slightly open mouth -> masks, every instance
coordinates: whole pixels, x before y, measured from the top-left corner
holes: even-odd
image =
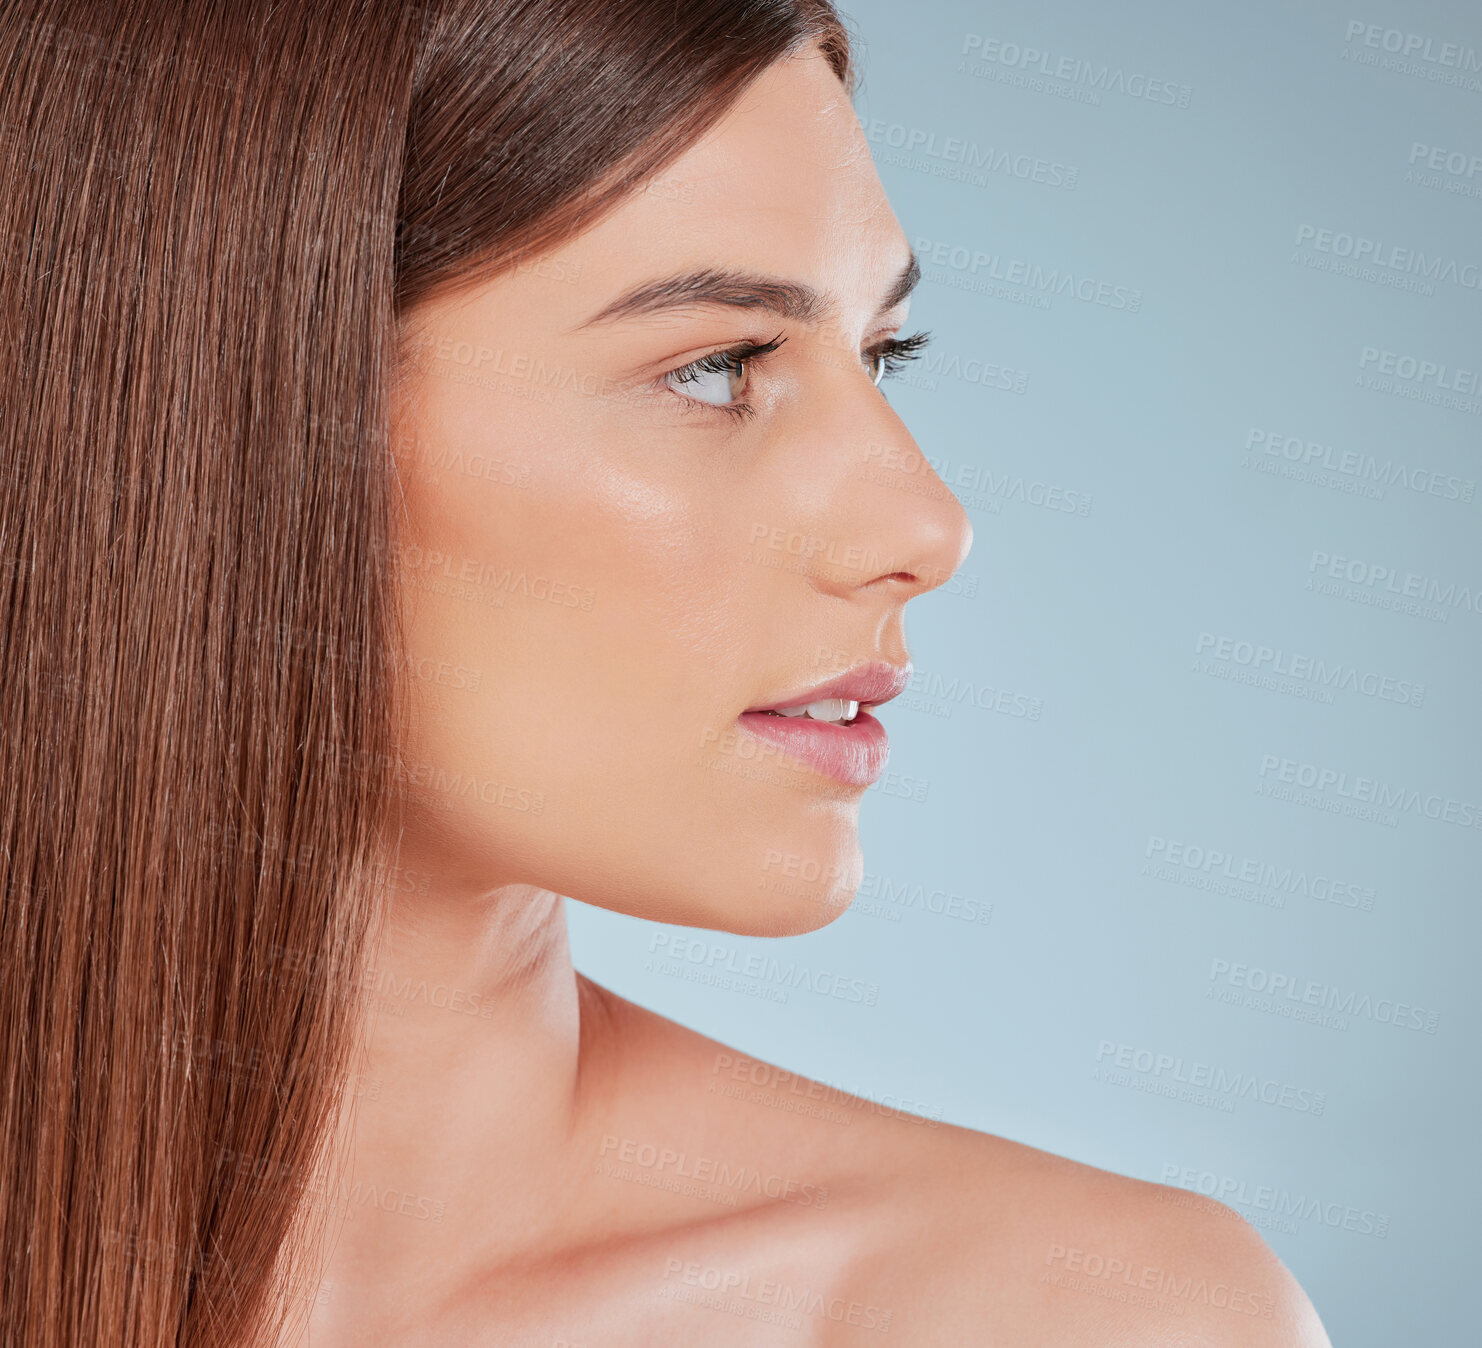
[[[754,754],[781,752],[785,758],[850,787],[867,787],[882,775],[890,746],[885,729],[871,711],[880,704],[841,699],[818,699],[812,703],[786,707],[760,708],[741,714],[737,724],[745,734],[766,742],[769,748]],[[753,756],[744,745],[737,751],[744,756]]]
[[[813,721],[844,726],[853,724],[859,713],[861,703],[851,700],[833,698],[820,700],[801,706],[766,710],[758,714],[797,718],[806,718]]]

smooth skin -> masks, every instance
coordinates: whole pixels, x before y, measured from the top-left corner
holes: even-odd
[[[1230,1209],[976,1132],[890,1112],[768,1067],[605,991],[572,969],[561,896],[658,921],[760,936],[814,930],[846,908],[860,880],[859,787],[842,787],[799,763],[751,755],[735,717],[873,659],[905,664],[904,605],[950,578],[972,542],[965,511],[926,466],[874,377],[878,342],[903,331],[909,301],[880,307],[911,256],[846,94],[812,49],[765,72],[717,127],[595,227],[510,274],[427,300],[407,321],[408,374],[397,393],[397,458],[405,504],[400,551],[413,712],[392,921],[367,977],[373,1018],[367,1058],[342,1130],[354,1147],[346,1211],[311,1318],[312,1345],[815,1345],[1327,1345],[1311,1303],[1262,1240]],[[831,309],[804,322],[753,306],[706,304],[589,322],[634,286],[695,268],[738,269],[811,285]],[[781,335],[784,345],[738,370],[677,380],[672,373],[718,350]],[[805,860],[812,880],[775,884],[777,851]],[[798,552],[793,537],[831,545]]]

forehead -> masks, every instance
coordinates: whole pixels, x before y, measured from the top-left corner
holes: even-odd
[[[857,118],[843,88],[820,53],[812,50],[771,67],[755,80],[716,126],[677,158],[624,207],[630,221],[657,216],[653,202],[677,201],[694,207],[689,218],[703,221],[712,235],[734,220],[739,230],[770,221],[774,228],[875,230],[888,235],[896,226]]]
[[[844,89],[820,53],[811,51],[772,66],[750,85],[727,116],[593,231],[593,241],[623,251],[622,239],[636,254],[645,242],[662,238],[669,248],[692,249],[697,256],[721,247],[761,269],[790,273],[806,267],[817,278],[843,263],[856,268],[861,249],[895,249],[885,261],[898,271],[905,241],[876,173],[862,130]]]
[[[721,121],[596,225],[550,250],[559,271],[531,267],[494,283],[503,301],[538,303],[546,324],[569,330],[637,280],[679,272],[687,266],[724,266],[794,278],[837,296],[844,308],[873,312],[908,255],[908,241],[887,200],[851,102],[823,56],[813,49],[770,67],[751,84]],[[577,284],[543,284],[541,274],[578,278]]]

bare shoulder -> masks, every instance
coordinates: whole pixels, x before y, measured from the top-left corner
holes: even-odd
[[[770,1187],[783,1199],[772,1205],[803,1238],[803,1247],[832,1264],[841,1296],[874,1307],[896,1341],[919,1347],[1009,1342],[1237,1348],[1331,1348],[1309,1298],[1256,1231],[1231,1208],[1183,1190],[1129,1178],[993,1135],[955,1126],[911,1112],[907,1103],[868,1100],[746,1054],[605,992],[606,1013],[622,1024],[625,1051],[647,1107],[685,1124],[666,1144],[751,1165],[787,1181]]]
[[[1234,1209],[1180,1189],[1128,1178],[998,1137],[946,1126],[927,1154],[910,1159],[901,1172],[917,1197],[896,1193],[893,1205],[916,1219],[912,1256],[893,1277],[904,1316],[930,1330],[922,1342],[972,1342],[974,1334],[1036,1335],[1043,1342],[1263,1348],[1331,1348],[1310,1299],[1260,1235]]]

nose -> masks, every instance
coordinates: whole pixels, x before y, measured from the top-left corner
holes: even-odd
[[[816,588],[841,597],[862,592],[887,593],[902,602],[943,585],[959,570],[971,547],[974,532],[965,508],[931,465],[882,391],[862,370],[841,375],[834,397],[820,411],[827,423],[816,427],[815,445],[827,446],[820,458],[830,476],[830,490],[816,498],[827,503],[816,525],[823,538],[836,541],[809,575]]]

